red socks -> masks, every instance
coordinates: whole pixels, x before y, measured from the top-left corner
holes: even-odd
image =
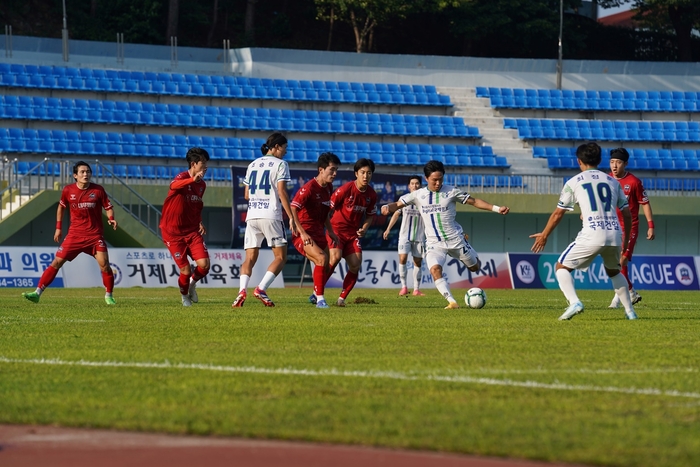
[[[38,284],[38,286],[42,291],[52,283],[56,276],[59,270],[49,265],[43,273]]]

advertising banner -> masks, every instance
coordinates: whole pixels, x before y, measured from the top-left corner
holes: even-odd
[[[115,287],[177,287],[179,269],[172,259],[167,249],[109,248],[110,263],[115,277]],[[0,287],[36,288],[42,273],[53,261],[56,248],[50,247],[33,247],[29,254],[26,247],[0,247]],[[198,287],[239,288],[240,270],[245,254],[243,250],[215,250],[209,250],[211,265],[209,275],[199,282]],[[51,287],[103,287],[100,271],[95,258],[81,253],[74,261],[65,263]],[[252,274],[250,284],[256,285],[261,281],[268,265],[274,258],[271,250],[261,249],[257,265]],[[283,274],[279,274],[270,287],[284,287]]]
[[[630,279],[637,290],[698,290],[697,266],[693,256],[665,256],[635,255],[633,261],[629,266]],[[540,288],[557,289],[558,285],[555,275],[555,265],[559,256],[558,254],[509,254],[510,267],[512,272],[514,288]],[[598,256],[587,270],[576,270],[572,273],[577,289],[611,289],[612,285],[603,266],[602,259]]]
[[[503,253],[493,254],[479,254],[483,266],[478,272],[472,273],[458,260],[449,257],[443,269],[443,274],[447,277],[451,288],[464,288],[479,287],[487,289],[492,288],[512,288],[508,267],[507,255]],[[356,288],[400,288],[400,278],[398,268],[398,255],[396,251],[363,251],[363,263],[360,271]],[[342,260],[328,282],[327,287],[340,287],[347,271],[347,264]],[[422,270],[422,287],[432,286],[433,282],[431,275],[424,263]],[[409,287],[413,287],[412,278],[413,260],[409,258],[407,277]],[[307,275],[310,275],[311,267],[307,266]]]

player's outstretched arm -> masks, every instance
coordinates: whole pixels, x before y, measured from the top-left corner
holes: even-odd
[[[386,204],[381,207],[381,214],[385,216],[395,212],[400,209],[401,209],[406,206],[400,199],[399,201]]]
[[[508,214],[510,210],[508,206],[500,206],[494,205],[483,200],[478,198],[473,198],[471,197],[467,199],[467,203],[477,208],[482,210],[491,211],[504,215]]]
[[[537,254],[545,249],[548,237],[561,221],[566,211],[557,207],[551,215],[545,228],[542,232],[530,235],[529,238],[533,238],[536,240],[530,250]]]

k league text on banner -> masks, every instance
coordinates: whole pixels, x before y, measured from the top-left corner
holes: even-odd
[[[665,256],[635,255],[633,261],[629,266],[630,279],[636,288],[640,290],[699,290],[696,262],[695,258],[691,256]],[[512,272],[514,288],[545,288],[554,289],[559,287],[555,275],[555,265],[560,255],[555,254],[509,254],[510,267]],[[611,289],[612,285],[603,266],[602,259],[598,256],[587,270],[576,270],[572,272],[577,289]]]
[[[177,287],[179,270],[167,249],[117,248],[109,248],[110,264],[115,277],[115,287]],[[42,273],[53,261],[56,249],[52,247],[37,247],[28,252],[26,247],[0,247],[0,287],[36,288]],[[246,253],[242,250],[216,250],[209,250],[211,266],[209,274],[198,283],[198,287],[210,287],[235,288],[239,287],[240,269]],[[103,287],[99,268],[95,259],[89,255],[81,254],[74,261],[65,263],[51,287]],[[258,261],[259,265],[267,265],[275,258],[270,250],[261,249]],[[251,284],[260,283],[266,271],[266,267],[255,267],[251,279]],[[283,274],[279,274],[270,287],[284,287]]]

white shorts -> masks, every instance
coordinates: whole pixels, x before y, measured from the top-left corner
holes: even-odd
[[[280,247],[287,244],[286,234],[282,222],[278,220],[268,219],[251,219],[246,221],[246,226],[244,240],[244,249],[259,248],[261,247],[263,239],[266,239],[269,247]]]
[[[439,242],[426,245],[425,259],[429,270],[436,265],[443,267],[447,259],[447,256],[460,260],[467,268],[475,266],[479,260],[478,255],[466,239],[462,238],[459,240],[455,240],[451,242]]]
[[[599,253],[603,260],[604,268],[612,270],[620,270],[620,264],[621,246],[597,246],[587,245],[574,241],[569,245],[559,257],[558,262],[564,266],[571,269],[587,269]]]
[[[411,254],[413,258],[422,258],[425,248],[423,242],[410,241],[406,239],[399,239],[398,248],[398,254]]]

